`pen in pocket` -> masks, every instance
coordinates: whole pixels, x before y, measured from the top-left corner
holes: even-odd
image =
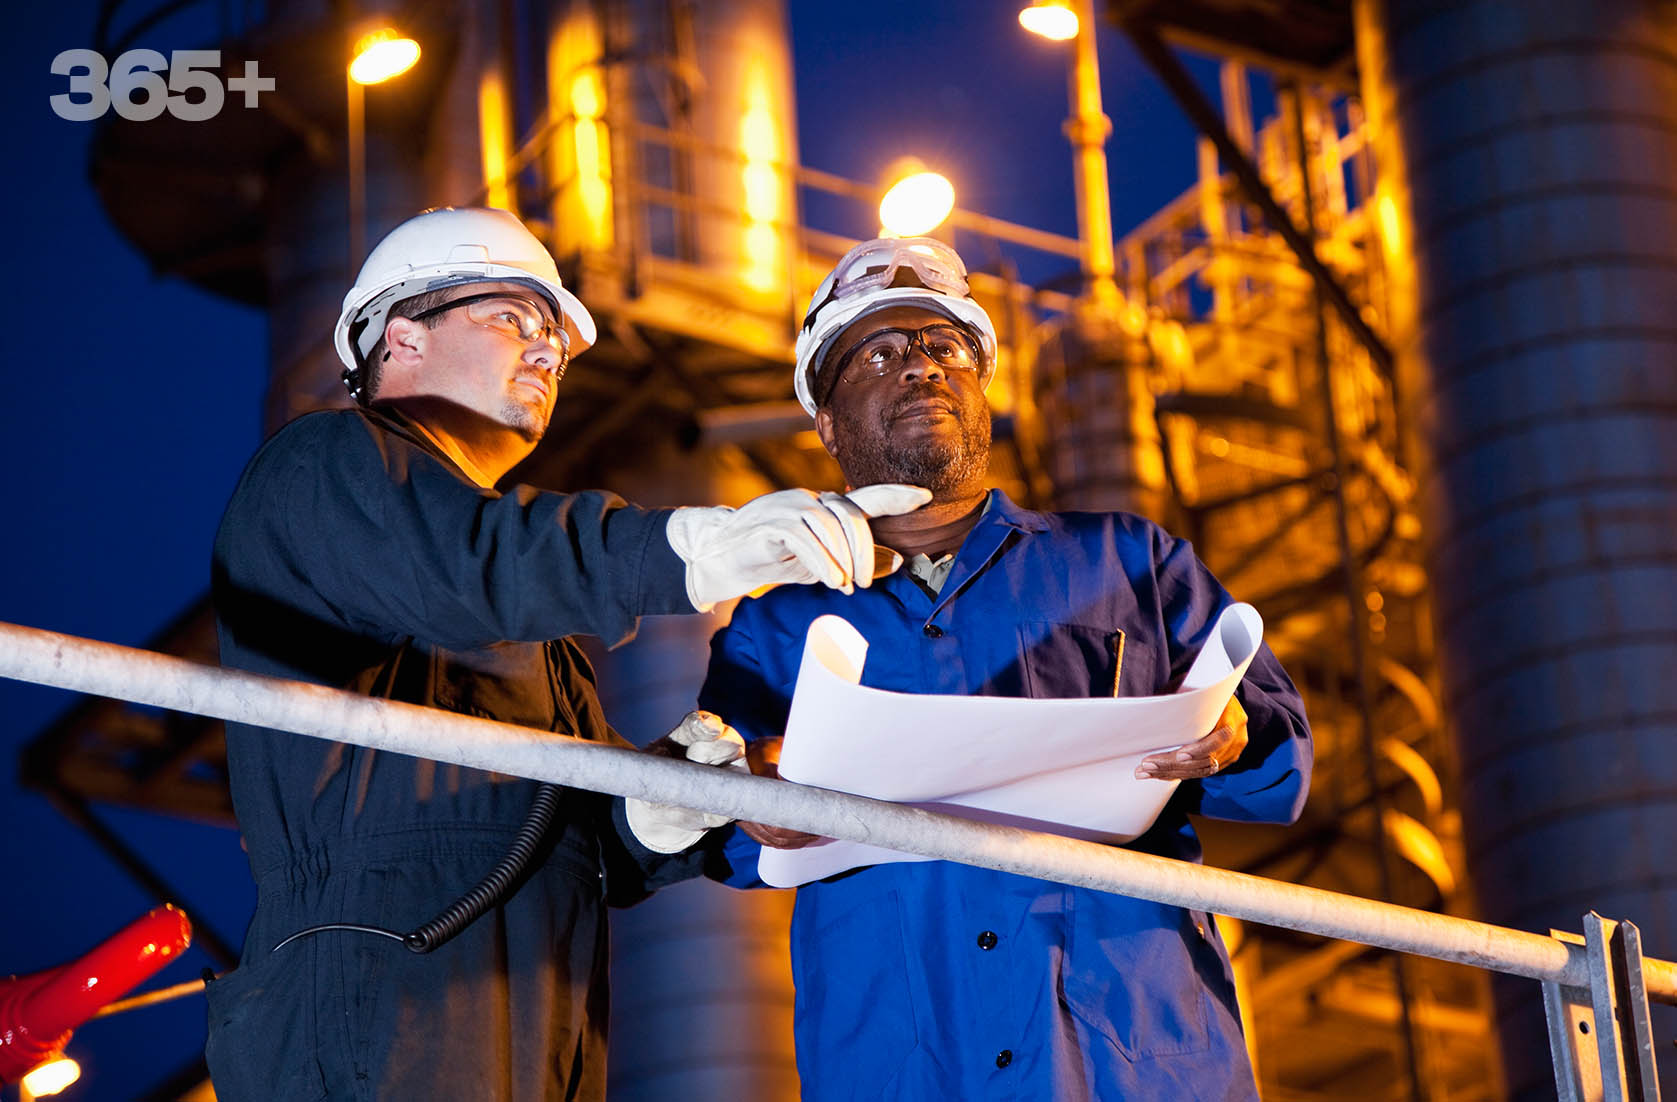
[[[1120,681],[1123,661],[1126,635],[1124,631],[1121,629],[1114,632],[1110,637],[1109,641],[1114,657],[1114,669],[1112,683],[1111,696],[1116,697],[1120,695]]]

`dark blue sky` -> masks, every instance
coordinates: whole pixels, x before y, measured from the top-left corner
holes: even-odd
[[[0,468],[5,471],[0,548],[0,620],[138,646],[206,591],[208,550],[221,507],[259,438],[267,343],[264,316],[152,274],[145,260],[113,231],[86,179],[88,125],[54,116],[47,98],[64,87],[48,68],[60,50],[93,46],[94,0],[75,0],[14,15],[2,48],[8,122],[4,401],[0,403]],[[954,178],[962,207],[1069,235],[1076,233],[1070,154],[1059,127],[1066,113],[1066,47],[1035,39],[1018,28],[1013,0],[791,2],[802,159],[808,166],[872,181],[897,157],[914,154]],[[0,973],[29,972],[72,958],[153,904],[96,846],[15,781],[18,748],[74,702],[64,693],[0,680],[0,848],[7,876],[0,913]],[[1193,137],[1175,106],[1113,31],[1101,29],[1104,98],[1115,129],[1109,146],[1115,222],[1121,233],[1191,184],[1194,174]],[[183,1063],[203,1040],[203,1002],[196,998],[91,1024],[71,1044],[85,1075],[65,1098],[125,1099]],[[159,817],[99,809],[225,936],[238,943],[252,897],[235,833]],[[195,951],[152,983],[189,979],[209,962]],[[143,43],[165,52],[207,44],[166,33]]]

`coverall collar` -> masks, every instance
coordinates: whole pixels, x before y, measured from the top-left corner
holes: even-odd
[[[953,566],[933,604],[932,618],[1013,542],[1021,535],[1048,531],[1044,515],[1017,505],[1000,489],[992,487],[983,512],[956,552]],[[907,587],[897,599],[903,600],[910,589],[917,594],[924,593],[903,570],[900,579]]]

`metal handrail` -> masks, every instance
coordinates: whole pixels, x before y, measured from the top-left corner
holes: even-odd
[[[16,625],[0,624],[0,676],[582,788],[684,806],[941,859],[1121,894],[1503,972],[1570,988],[1590,987],[1590,956],[1584,945],[1529,932],[1038,832],[978,822],[906,806],[644,754],[636,751],[410,704],[365,697],[338,689],[205,666],[184,659]],[[1677,1005],[1677,962],[1644,958],[1641,971],[1649,998]]]

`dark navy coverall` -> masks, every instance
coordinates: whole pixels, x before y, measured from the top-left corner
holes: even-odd
[[[209,985],[208,1063],[221,1101],[305,1099],[602,1099],[607,1014],[605,901],[630,902],[659,885],[691,875],[696,855],[661,859],[638,846],[622,824],[621,800],[566,788],[542,857],[515,895],[427,957],[375,935],[327,930],[269,952],[294,931],[320,923],[353,922],[405,932],[436,915],[499,860],[532,805],[536,782],[232,723],[227,735],[232,794],[258,892],[240,967]],[[665,540],[668,510],[640,510],[609,494],[481,490],[393,409],[311,413],[282,429],[255,456],[234,493],[215,543],[213,585],[224,665],[625,745],[602,716],[591,668],[567,633],[626,639],[641,614],[690,612],[682,563]]]

